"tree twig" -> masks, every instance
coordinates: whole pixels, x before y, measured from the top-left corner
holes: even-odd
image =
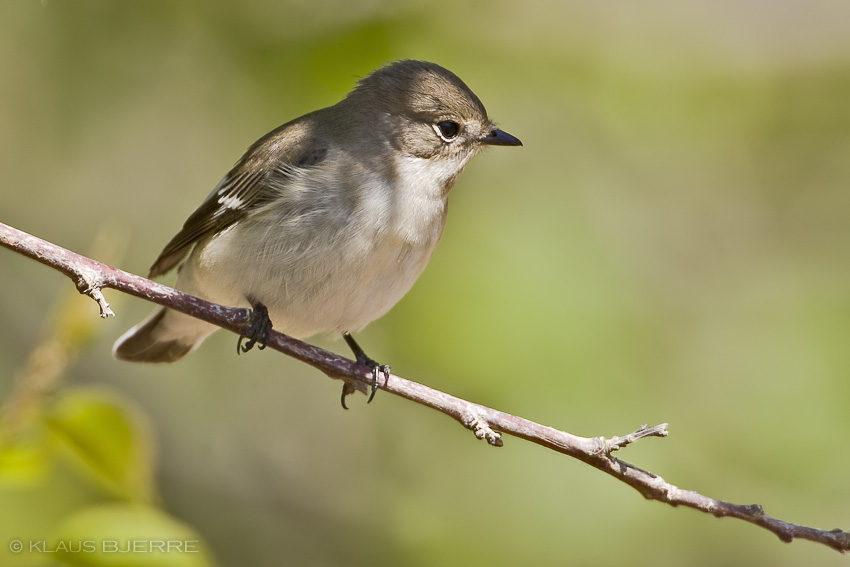
[[[439,411],[455,419],[493,446],[503,446],[502,433],[515,436],[578,459],[634,488],[646,498],[677,506],[685,506],[721,517],[737,518],[769,530],[786,543],[796,539],[805,539],[826,545],[841,552],[850,551],[850,533],[839,529],[829,531],[788,523],[765,514],[760,505],[741,505],[711,498],[689,490],[682,490],[659,476],[611,456],[613,452],[646,437],[667,437],[667,423],[650,427],[646,425],[623,437],[581,437],[516,416],[464,400],[395,375],[379,375],[379,387],[383,390]],[[80,292],[90,296],[98,303],[102,318],[113,314],[100,290],[111,288],[193,316],[239,334],[247,332],[250,322],[248,310],[213,304],[133,274],[116,269],[0,223],[0,245],[36,260],[61,272],[72,279]],[[315,367],[330,377],[348,381],[364,393],[374,378],[371,369],[328,351],[272,330],[267,346]]]

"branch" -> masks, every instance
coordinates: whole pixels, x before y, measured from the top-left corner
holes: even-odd
[[[805,539],[826,545],[841,552],[850,551],[850,533],[837,529],[829,531],[788,523],[765,514],[760,505],[741,505],[711,498],[692,491],[680,489],[656,475],[614,457],[612,453],[645,437],[667,437],[667,423],[651,427],[644,425],[629,435],[607,439],[603,437],[590,438],[577,436],[516,416],[464,400],[398,376],[379,373],[380,389],[439,411],[455,419],[493,446],[503,446],[502,434],[512,435],[575,458],[629,485],[647,498],[676,506],[685,506],[721,517],[733,517],[762,527],[777,535],[783,542]],[[72,279],[81,293],[88,295],[98,303],[102,317],[114,315],[100,290],[111,288],[193,316],[238,334],[247,333],[250,326],[250,310],[230,308],[208,302],[133,274],[116,269],[0,223],[0,245],[36,260],[61,272]],[[371,369],[328,351],[272,330],[267,346],[315,367],[330,377],[345,380],[364,393],[371,384],[373,377]]]

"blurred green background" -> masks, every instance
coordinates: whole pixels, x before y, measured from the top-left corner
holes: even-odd
[[[481,97],[493,118],[526,146],[490,151],[474,160],[455,186],[444,237],[422,279],[393,311],[357,336],[366,351],[404,377],[584,436],[626,434],[644,423],[670,422],[670,438],[645,440],[619,455],[681,487],[737,503],[761,503],[772,516],[817,527],[849,529],[850,325],[850,3],[782,0],[687,2],[291,0],[224,2],[7,0],[0,5],[0,221],[142,275],[165,243],[251,142],[277,125],[342,98],[360,76],[393,59],[432,59],[457,73]],[[233,335],[220,332],[184,362],[169,366],[135,366],[111,358],[112,340],[151,310],[150,304],[107,291],[118,317],[103,321],[62,275],[10,252],[0,250],[0,400],[6,401],[0,460],[0,566],[95,561],[84,554],[7,553],[8,542],[96,538],[112,528],[136,538],[154,532],[200,540],[204,553],[175,559],[175,565],[612,565],[846,565],[836,552],[804,541],[786,545],[758,527],[644,501],[634,490],[580,463],[512,438],[496,451],[442,415],[380,392],[372,405],[356,395],[347,413],[338,408],[339,383],[270,350],[236,358]],[[346,354],[343,342],[319,339],[321,345]]]

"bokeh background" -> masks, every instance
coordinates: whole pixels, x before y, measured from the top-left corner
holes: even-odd
[[[524,140],[524,148],[495,148],[474,160],[454,188],[444,237],[422,279],[391,313],[357,336],[368,352],[401,375],[476,401],[586,436],[625,434],[643,423],[670,422],[669,438],[645,440],[619,455],[683,488],[740,503],[761,503],[772,516],[817,527],[850,529],[850,345],[850,3],[782,0],[685,2],[318,0],[216,2],[8,0],[0,4],[0,221],[143,275],[161,248],[250,143],[276,125],[342,98],[358,78],[390,60],[421,57],[451,68],[475,90],[500,126]],[[95,562],[84,553],[7,552],[10,540],[58,542],[113,535],[198,539],[204,552],[175,558],[137,557],[141,565],[660,565],[846,565],[836,552],[804,541],[787,545],[751,525],[645,501],[632,489],[576,461],[512,438],[496,451],[442,415],[383,393],[368,408],[360,395],[341,411],[338,382],[270,350],[236,358],[233,335],[219,333],[188,359],[172,366],[137,366],[113,360],[112,341],[152,308],[140,300],[107,291],[118,317],[103,321],[62,275],[8,251],[0,251],[0,398],[5,403],[0,440],[0,565]],[[319,338],[322,345],[346,354],[343,342]]]

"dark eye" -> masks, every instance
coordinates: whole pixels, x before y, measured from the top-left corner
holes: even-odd
[[[459,124],[453,121],[445,120],[437,123],[436,126],[438,133],[444,141],[450,141],[456,137],[460,130]]]

